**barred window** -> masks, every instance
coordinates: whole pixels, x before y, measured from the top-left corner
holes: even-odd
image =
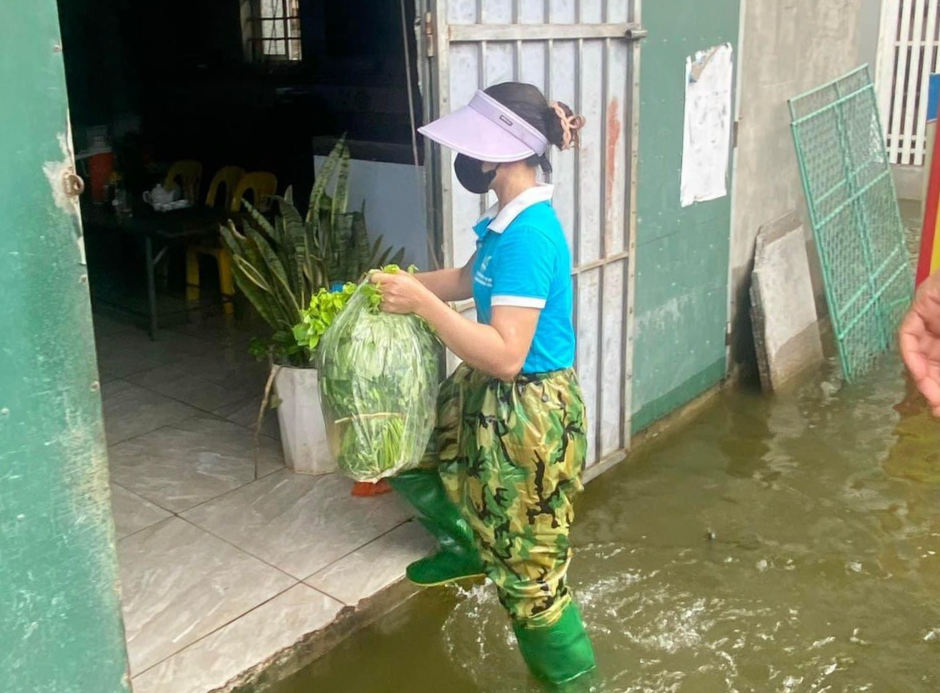
[[[299,0],[249,0],[250,17],[245,28],[247,34],[246,39],[251,59],[256,62],[297,62],[302,60],[301,29],[299,10]]]

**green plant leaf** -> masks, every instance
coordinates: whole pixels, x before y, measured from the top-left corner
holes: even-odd
[[[233,276],[240,290],[249,300],[262,318],[273,328],[277,328],[281,324],[282,319],[264,280],[253,267],[247,264],[242,256],[235,256],[233,263]]]
[[[353,252],[354,254],[355,265],[350,278],[359,278],[367,271],[372,268],[373,248],[370,244],[364,216],[361,212],[356,212],[352,214],[352,232],[354,248]]]
[[[313,218],[317,216],[321,207],[322,200],[328,185],[332,179],[333,174],[342,155],[342,152],[345,147],[345,136],[339,140],[321,168],[311,192],[307,218],[308,223]]]
[[[285,198],[277,198],[280,215],[283,225],[286,237],[283,242],[293,241],[294,242],[304,236],[305,232],[305,225],[304,221],[296,207]]]
[[[349,281],[357,278],[355,273],[356,257],[352,246],[354,214],[345,214],[338,217],[334,232],[333,275],[343,281]]]
[[[332,199],[331,220],[335,227],[339,216],[346,214],[346,210],[348,202],[349,187],[348,184],[350,172],[350,151],[344,140],[338,165],[337,179]]]
[[[392,258],[390,264],[398,265],[399,266],[403,264],[404,260],[405,252],[405,248],[400,248],[395,254]]]
[[[279,229],[279,235],[276,239],[277,252],[288,275],[289,284],[293,293],[299,301],[299,305],[305,305],[309,297],[312,293],[311,286],[305,275],[304,269],[307,264],[308,248],[306,242],[306,231],[303,219],[297,209],[285,198],[277,198],[280,214],[275,221],[275,227]]]
[[[233,266],[239,268],[250,282],[260,289],[270,294],[273,293],[271,286],[266,277],[256,267],[251,264],[242,256],[235,256],[233,259]]]
[[[244,237],[238,233],[233,222],[229,220],[226,225],[221,225],[219,231],[224,245],[234,257],[243,254],[243,247]]]
[[[246,200],[243,200],[243,205],[247,211],[249,216],[246,220],[246,226],[253,222],[259,228],[273,239],[276,233],[274,228],[267,218],[250,203]]]
[[[272,293],[276,293],[285,304],[285,313],[290,309],[298,316],[303,306],[289,281],[287,272],[280,259],[272,248],[260,233],[252,229],[247,229],[248,238],[256,244],[271,278],[270,284]]]

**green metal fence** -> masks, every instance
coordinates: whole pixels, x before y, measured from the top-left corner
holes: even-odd
[[[875,92],[866,66],[789,101],[793,135],[811,221],[823,271],[826,295],[845,378],[850,382],[870,368],[879,356],[893,345],[898,324],[911,299],[913,286],[912,266],[904,243],[904,229],[884,145]]]

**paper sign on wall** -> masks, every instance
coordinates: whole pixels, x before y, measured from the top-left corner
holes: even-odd
[[[727,173],[731,142],[733,53],[730,43],[695,53],[686,60],[686,76],[681,184],[681,206],[686,207],[694,203],[717,199],[727,195]]]

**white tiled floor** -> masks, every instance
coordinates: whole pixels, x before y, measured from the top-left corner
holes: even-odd
[[[119,540],[125,537],[136,533],[172,516],[172,513],[157,506],[138,495],[112,482],[111,487],[111,496],[112,508],[116,529],[116,535]]]
[[[182,514],[185,519],[283,570],[298,579],[303,580],[405,522],[407,516],[397,497],[388,495],[372,498],[352,498],[347,479],[332,475],[320,477],[294,475],[288,471],[281,471]]]
[[[164,426],[179,422],[198,414],[199,411],[180,402],[132,384],[126,380],[116,379],[102,385],[103,408],[108,444],[113,445],[159,429]]]
[[[401,578],[407,565],[426,555],[434,547],[434,541],[417,522],[407,523],[316,573],[305,581],[309,585],[330,594],[349,606],[356,606],[364,595],[371,595],[396,582]]]
[[[159,341],[151,342],[143,331],[105,317],[95,318],[112,483],[112,504],[116,527],[128,648],[135,693],[202,693],[217,687],[333,621],[345,606],[353,606],[401,579],[406,565],[428,551],[433,542],[419,526],[407,522],[407,511],[394,496],[352,498],[350,481],[338,476],[315,477],[296,475],[284,468],[275,413],[266,414],[257,440],[253,431],[267,372],[246,353],[250,333],[227,326],[219,319],[161,331]]]
[[[134,693],[200,693],[223,686],[231,678],[226,672],[241,672],[263,661],[300,640],[306,634],[327,627],[339,614],[344,605],[325,594],[299,583],[250,612],[213,633],[176,656],[172,657],[134,679]]]
[[[295,581],[282,572],[177,517],[172,517],[121,540],[119,556],[126,632],[132,675],[137,675],[294,585]]]
[[[278,441],[260,436],[256,443],[251,430],[200,413],[189,418],[112,446],[109,455],[112,480],[123,487],[172,512],[181,512],[233,491],[284,467]]]

